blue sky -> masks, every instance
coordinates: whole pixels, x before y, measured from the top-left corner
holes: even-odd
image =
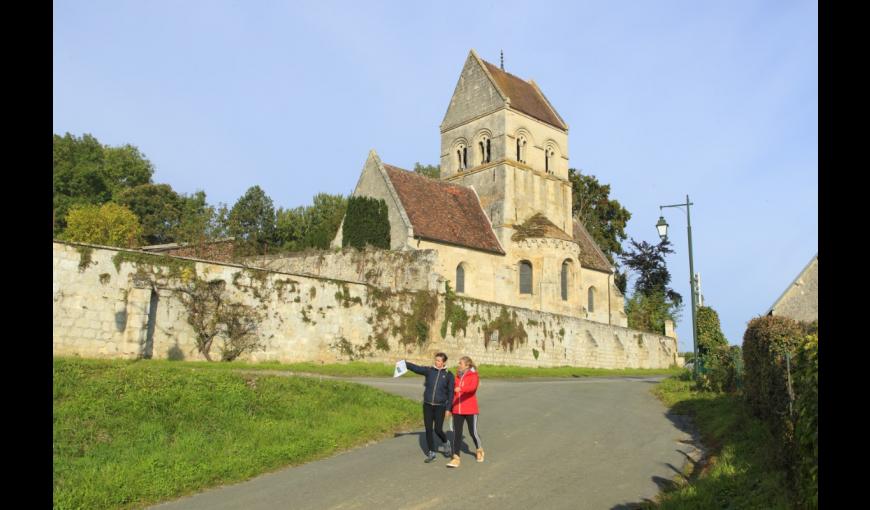
[[[53,36],[53,132],[91,133],[105,145],[135,144],[156,166],[154,179],[185,193],[204,190],[210,203],[234,203],[250,186],[260,185],[280,208],[308,204],[316,192],[350,194],[370,149],[374,148],[385,162],[406,168],[439,161],[439,127],[469,49],[495,64],[504,49],[506,71],[535,80],[569,126],[569,165],[612,185],[611,195],[633,213],[626,232],[637,240],[655,241],[659,206],[691,199],[695,271],[701,273],[704,302],[718,310],[726,337],[739,345],[747,322],[767,309],[818,250],[818,8],[814,1],[397,2],[55,1]],[[675,289],[689,299],[686,217],[680,209],[665,209],[676,253],[667,258]],[[681,351],[691,351],[691,323],[688,306],[677,329]]]

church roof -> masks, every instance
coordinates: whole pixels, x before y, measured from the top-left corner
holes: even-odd
[[[388,164],[382,164],[412,225],[415,237],[433,241],[446,243],[500,254],[504,253],[482,208],[475,192],[467,187],[429,178]]]
[[[529,238],[552,238],[570,241],[574,241],[573,237],[566,233],[553,223],[541,213],[537,213],[521,224],[514,227],[515,232],[512,236],[512,241],[518,241]]]
[[[512,108],[560,129],[567,130],[567,126],[555,111],[538,87],[532,82],[528,82],[485,61],[480,59],[502,93],[510,99],[510,104]]]
[[[573,231],[574,239],[580,246],[580,260],[581,266],[610,273],[612,270],[612,266],[582,223],[574,219],[573,222]]]

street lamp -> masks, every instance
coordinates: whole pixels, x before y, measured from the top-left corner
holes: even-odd
[[[699,361],[698,354],[696,311],[696,293],[693,264],[692,237],[690,218],[690,206],[693,205],[689,200],[689,196],[687,195],[685,204],[664,205],[660,205],[660,217],[656,225],[657,230],[659,235],[662,240],[666,240],[668,225],[661,213],[663,208],[674,207],[686,207],[688,238],[689,265],[690,277],[691,301],[693,344],[694,355],[693,364],[693,369],[694,377],[697,378]]]

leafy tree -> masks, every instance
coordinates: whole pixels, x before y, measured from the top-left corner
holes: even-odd
[[[417,161],[414,165],[413,171],[415,172],[434,179],[440,179],[440,165],[423,165],[418,162]]]
[[[679,315],[680,305],[667,300],[663,292],[654,292],[648,295],[639,292],[635,292],[626,302],[625,308],[629,328],[660,334],[664,334],[665,328],[665,320],[676,321]]]
[[[627,274],[619,270],[617,257],[623,253],[622,243],[626,238],[625,227],[632,214],[616,200],[610,199],[610,184],[602,185],[594,176],[582,174],[572,167],[569,171],[569,180],[572,186],[572,215],[581,222],[601,249],[610,263],[618,267],[614,277],[617,286],[624,295],[627,291]]]
[[[103,146],[104,157],[103,170],[112,193],[114,197],[123,190],[151,182],[154,169],[152,164],[134,145],[126,144],[119,147]]]
[[[63,137],[53,134],[53,183],[54,235],[59,236],[66,226],[66,218],[71,206],[83,204],[99,205],[109,201],[124,189],[152,182],[153,166],[134,146],[128,144],[120,147],[110,147],[102,145],[96,138],[88,133],[79,138],[67,132]]]
[[[640,243],[631,238],[631,248],[623,253],[620,257],[625,266],[637,275],[633,288],[634,294],[626,305],[629,327],[662,334],[664,330],[664,320],[669,319],[677,323],[682,306],[682,296],[669,287],[671,276],[666,266],[664,258],[666,254],[673,253],[668,240],[664,240],[657,245],[652,245],[644,241]]]
[[[321,249],[328,249],[331,242],[335,237],[347,209],[347,199],[341,195],[332,195],[324,193],[319,193],[313,197],[313,205],[305,209],[307,231],[303,235],[303,244],[307,247]]]
[[[115,201],[127,207],[137,215],[142,226],[144,242],[149,245],[170,243],[175,241],[181,222],[183,207],[182,198],[168,184],[144,184],[121,191]]]
[[[300,206],[292,209],[287,209],[279,208],[276,212],[276,243],[285,250],[296,251],[304,249],[303,237],[308,229],[306,224],[305,207]]]
[[[697,308],[696,314],[697,328],[698,353],[701,358],[706,358],[707,354],[717,347],[728,347],[728,342],[721,330],[720,321],[717,312],[709,306],[702,306]]]
[[[73,206],[68,215],[68,225],[62,237],[71,241],[122,247],[134,247],[139,245],[142,233],[142,228],[136,215],[130,210],[124,206],[109,202],[101,206],[84,204]]]
[[[191,244],[199,244],[222,237],[215,224],[217,220],[217,212],[215,207],[208,205],[205,192],[200,190],[190,195],[179,195],[178,205],[179,209],[179,218],[178,223],[172,232],[175,242]]]
[[[228,224],[230,234],[240,241],[247,244],[259,252],[275,240],[275,214],[273,202],[259,186],[253,186],[239,199],[229,212]]]
[[[314,196],[312,205],[286,209],[279,208],[276,214],[276,241],[282,248],[293,251],[309,248],[328,249],[331,242],[335,237],[347,208],[347,199],[339,194],[335,195],[320,193]]]

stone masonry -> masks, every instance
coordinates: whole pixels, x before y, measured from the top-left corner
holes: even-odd
[[[425,360],[440,349],[453,356],[468,355],[480,363],[528,366],[560,366],[664,368],[677,363],[676,339],[573,317],[459,297],[453,300],[451,317],[457,317],[457,306],[465,312],[464,330],[454,322],[445,322],[446,301],[442,283],[426,265],[434,263],[427,251],[398,255],[388,252],[361,257],[347,252],[324,252],[323,257],[310,255],[300,257],[294,270],[306,267],[308,271],[265,270],[233,264],[209,262],[179,257],[156,257],[143,252],[55,241],[53,245],[53,351],[55,355],[134,359],[142,358],[204,360],[195,348],[195,335],[176,290],[192,278],[224,281],[229,299],[254,307],[264,315],[257,329],[262,347],[241,359],[252,361],[344,361],[354,359],[389,362],[402,358]],[[378,261],[380,277],[359,265],[361,260]],[[165,264],[181,260],[188,265],[174,276]],[[338,278],[322,274],[360,275],[365,278]],[[312,275],[314,266],[336,268]],[[127,260],[119,260],[119,252],[128,255]],[[217,347],[212,357],[220,356]]]

